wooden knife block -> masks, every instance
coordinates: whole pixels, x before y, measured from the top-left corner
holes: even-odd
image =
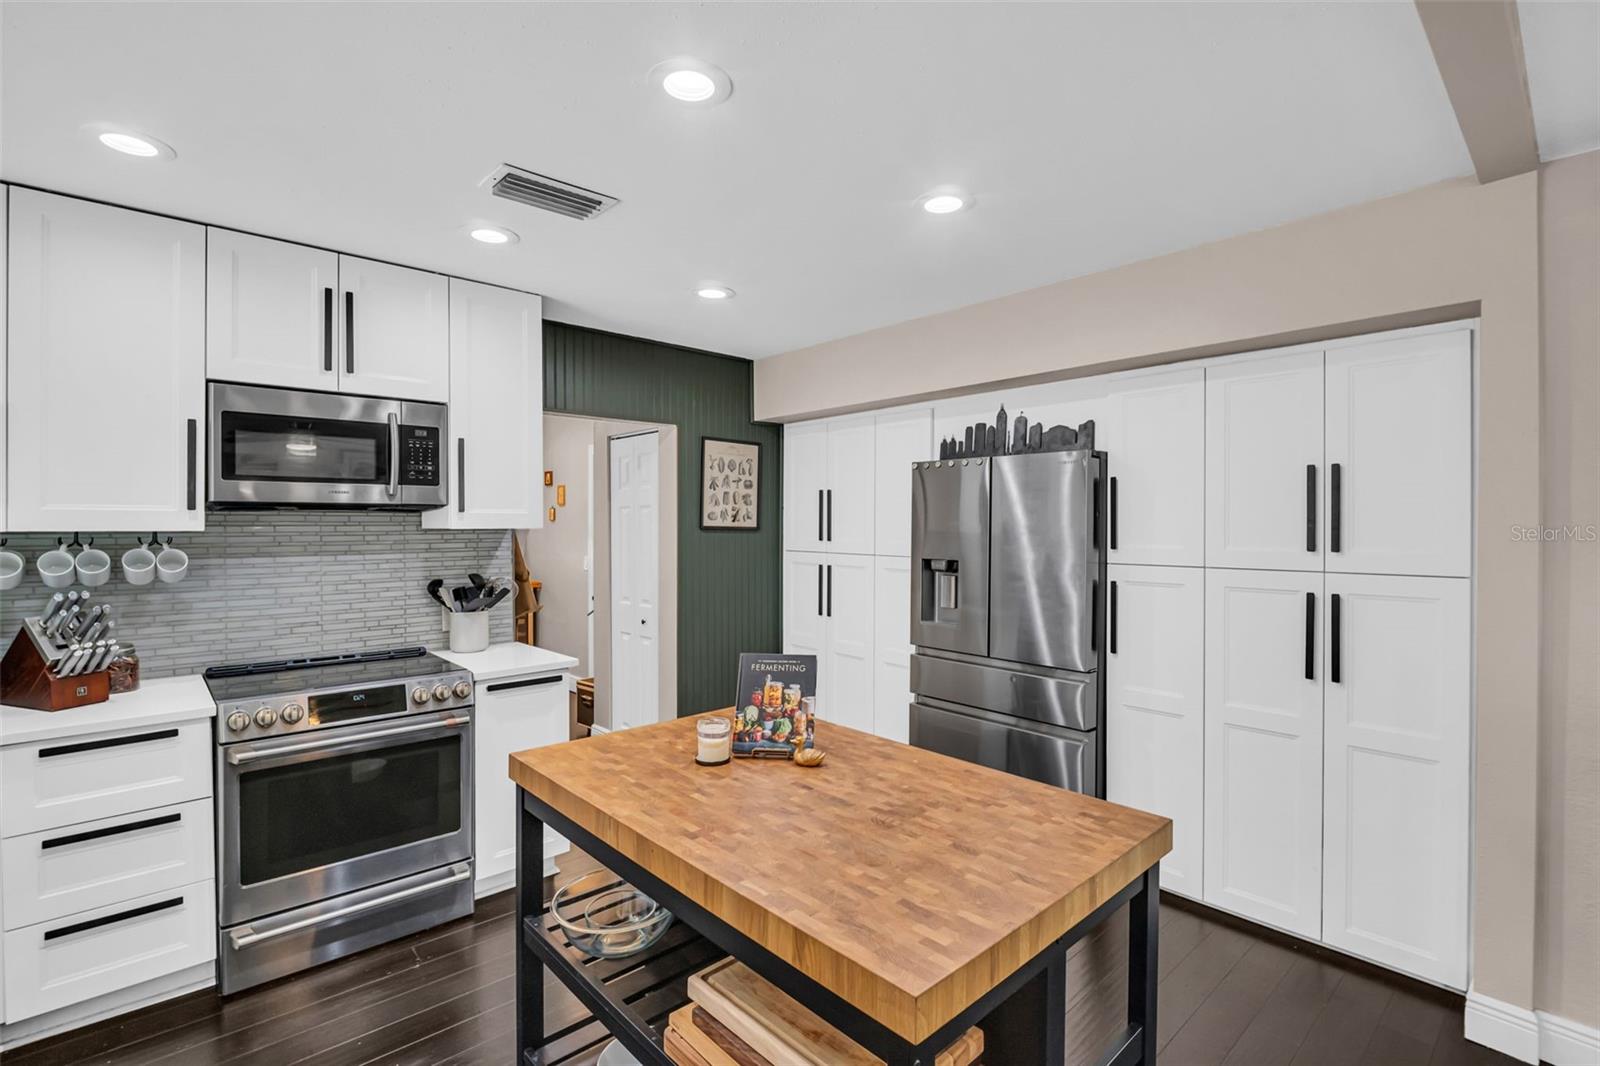
[[[25,630],[19,629],[0,664],[0,703],[27,707],[47,711],[57,711],[105,701],[109,698],[109,672],[103,671],[63,678],[56,677],[48,668],[32,639]]]

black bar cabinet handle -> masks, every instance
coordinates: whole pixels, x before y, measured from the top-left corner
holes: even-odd
[[[1316,529],[1316,464],[1307,464],[1306,469],[1306,552],[1317,552]]]
[[[1331,642],[1330,657],[1330,681],[1337,684],[1342,682],[1341,643],[1341,594],[1331,594],[1330,610],[1329,637]]]
[[[1109,583],[1109,612],[1110,616],[1108,630],[1108,652],[1115,655],[1118,651],[1117,626],[1119,618],[1118,593],[1118,583],[1115,579]],[[1113,478],[1113,486],[1115,482]]]
[[[353,300],[354,291],[346,290],[344,294],[345,312],[345,372],[352,375],[355,371]]]
[[[1340,553],[1342,545],[1342,468],[1340,463],[1332,463],[1330,473],[1330,489],[1331,493],[1330,510],[1330,550],[1334,553]]]
[[[112,836],[135,832],[145,829],[179,822],[182,816],[180,812],[164,815],[119,825],[90,830],[41,841],[40,848],[46,850]]]
[[[539,686],[560,682],[564,679],[560,674],[488,685],[485,690],[490,693],[508,690]]]
[[[818,492],[817,507],[817,515],[818,531],[817,538],[819,542],[824,541],[824,490],[819,488]]]
[[[458,460],[456,473],[458,493],[458,513],[465,511],[465,438],[458,438]],[[393,460],[398,462],[398,456]]]
[[[824,614],[824,586],[823,565],[818,564],[817,569],[817,616],[821,618]]]
[[[47,941],[69,936],[97,928],[183,905],[184,899],[182,896],[134,908],[126,911],[80,922],[44,932],[42,939]]]
[[[833,514],[832,499],[833,501],[832,489],[827,489],[826,494],[827,535],[825,539],[829,542],[833,541],[832,523]]]
[[[832,618],[832,603],[833,599],[832,590],[833,583],[832,579],[833,573],[833,568],[830,563],[827,567],[827,603],[826,616]]]
[[[180,735],[177,727],[152,732],[63,745],[39,750],[38,757],[46,758],[172,738]]]
[[[333,354],[334,312],[333,307],[334,293],[332,287],[324,287],[323,294],[323,310],[324,320],[323,324],[324,372],[333,372]]]
[[[1111,550],[1117,550],[1119,545],[1118,524],[1119,505],[1118,496],[1118,480],[1117,476],[1110,476],[1109,481],[1109,546]],[[1112,588],[1116,588],[1114,582]]]
[[[1304,660],[1304,676],[1306,680],[1314,680],[1314,648],[1316,600],[1315,593],[1307,592],[1305,603],[1305,637]]]
[[[187,479],[186,498],[187,510],[194,511],[197,507],[198,486],[197,481],[197,458],[198,430],[197,419],[188,419],[186,423],[186,446],[187,450],[186,473]]]

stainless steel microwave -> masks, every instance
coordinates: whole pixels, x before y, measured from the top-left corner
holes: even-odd
[[[447,408],[443,404],[213,382],[208,385],[209,439],[209,506],[214,508],[271,507],[427,509],[444,506],[448,499],[443,448],[447,430]]]

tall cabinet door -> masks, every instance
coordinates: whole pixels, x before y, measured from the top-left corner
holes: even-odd
[[[827,556],[821,553],[785,551],[783,566],[783,651],[787,654],[806,654],[818,656],[819,666],[816,695],[820,709],[828,706],[828,689],[832,672],[826,669],[825,657],[827,649],[826,580]]]
[[[875,427],[875,484],[872,490],[875,503],[875,553],[881,556],[910,556],[911,530],[912,464],[935,458],[932,433],[932,409],[926,407],[887,413],[877,417]]]
[[[1323,567],[1324,515],[1319,507],[1323,474],[1323,354],[1319,351],[1252,360],[1206,369],[1206,562],[1208,566],[1320,571]]]
[[[912,648],[910,640],[910,560],[905,556],[881,557],[875,559],[875,604],[874,609],[875,643],[873,731],[879,736],[905,743],[909,741],[909,707],[911,700],[909,665]]]
[[[789,424],[784,429],[784,513],[784,548],[793,551],[822,551],[825,546],[825,489],[828,467],[828,438],[826,421]]]
[[[340,345],[341,391],[366,395],[437,402],[448,402],[450,385],[448,282],[443,275],[342,255],[338,259],[344,329]]]
[[[1173,819],[1173,850],[1161,860],[1161,888],[1198,899],[1203,895],[1202,877],[1204,789],[1204,572],[1198,568],[1112,564],[1108,568],[1111,608],[1108,623],[1106,753],[1107,757],[1107,799]]]
[[[8,523],[13,531],[204,529],[202,445],[205,427],[205,228],[163,217],[13,187],[10,193],[8,394]]]
[[[338,254],[327,251],[213,227],[207,229],[206,270],[206,376],[211,379],[308,390],[337,391],[339,384]]]
[[[874,533],[877,504],[874,491],[875,471],[875,419],[870,416],[833,420],[828,423],[827,464],[825,490],[824,531],[828,552],[870,555],[875,551]]]
[[[1472,521],[1472,427],[1471,332],[1463,331],[1406,337],[1328,351],[1326,369],[1328,473],[1325,490],[1329,527],[1326,561],[1328,571],[1465,577],[1470,574]]]
[[[1206,592],[1204,901],[1296,934],[1316,938],[1321,931],[1322,849],[1322,631],[1318,621],[1323,582],[1321,573],[1208,570]]]
[[[867,732],[874,729],[875,673],[875,631],[874,627],[875,557],[829,553],[827,557],[827,573],[825,577],[827,653],[820,669],[830,675],[828,701],[819,705],[819,714],[824,718]]]
[[[1205,372],[1198,368],[1126,379],[1114,385],[1098,435],[1109,459],[1109,562],[1197,566],[1205,564]]]
[[[422,513],[424,528],[539,529],[543,523],[542,450],[542,321],[540,296],[450,278],[450,401],[446,469],[451,501],[445,507]]]
[[[1324,940],[1375,961],[1457,989],[1465,989],[1468,943],[1471,595],[1468,581],[1456,579],[1329,574],[1327,578],[1325,677],[1326,754]]]

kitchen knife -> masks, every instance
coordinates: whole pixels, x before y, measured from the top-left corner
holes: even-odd
[[[56,637],[70,637],[72,623],[80,612],[80,608],[76,604],[72,604],[58,617],[58,621],[53,632]]]
[[[97,672],[103,669],[109,660],[110,650],[110,643],[106,641],[100,641],[96,643],[95,648],[85,669],[86,673]]]
[[[77,665],[86,652],[80,645],[73,644],[69,649],[61,665],[56,672],[58,677],[64,677],[73,676],[76,672]]]
[[[50,621],[64,606],[66,602],[66,595],[60,592],[53,594],[41,619],[42,623],[47,625]]]
[[[105,615],[106,609],[105,605],[95,605],[80,621],[78,631],[79,639],[86,642],[93,641],[92,631],[97,628],[101,619]]]

